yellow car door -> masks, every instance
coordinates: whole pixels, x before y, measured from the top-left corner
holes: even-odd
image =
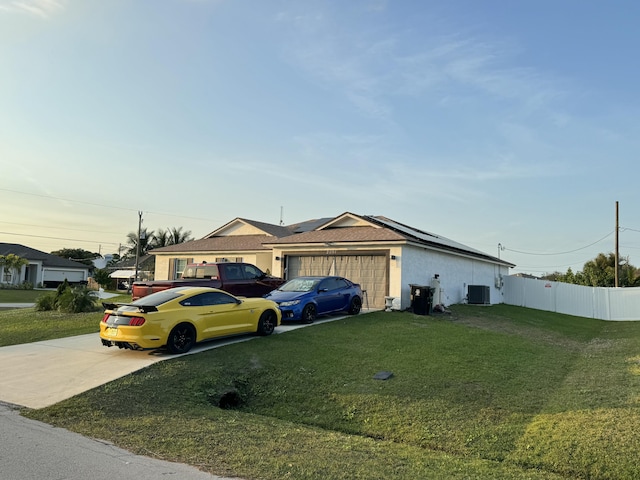
[[[243,305],[241,300],[226,293],[221,291],[201,293],[201,301],[204,308],[201,320],[201,330],[202,338],[211,338],[245,332],[249,331],[249,313]]]

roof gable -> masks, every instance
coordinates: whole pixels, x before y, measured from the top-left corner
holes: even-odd
[[[203,237],[203,239],[215,237],[230,236],[263,235],[277,237],[281,237],[289,235],[293,232],[287,227],[241,218],[238,217],[226,224]]]
[[[359,216],[349,212],[346,212],[341,215],[332,219],[319,227],[315,230],[321,230],[333,228],[364,227],[369,227],[382,228],[363,217]]]

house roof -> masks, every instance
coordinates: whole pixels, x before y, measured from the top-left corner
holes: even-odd
[[[72,268],[88,270],[90,267],[85,264],[60,257],[37,250],[20,244],[4,243],[0,243],[0,255],[5,256],[9,254],[13,254],[31,261],[41,261],[44,267],[59,268]]]
[[[323,243],[370,242],[388,242],[392,241],[409,242],[437,249],[511,266],[515,265],[444,237],[408,226],[383,216],[363,216],[347,212],[330,220],[318,226],[316,230],[289,236],[269,242],[268,245],[312,244]]]
[[[346,212],[336,217],[316,219],[287,226],[280,226],[239,218],[233,220],[201,239],[156,249],[149,253],[181,253],[239,251],[251,251],[270,250],[273,246],[322,244],[333,243],[387,243],[391,242],[415,244],[435,249],[472,257],[513,267],[515,265],[447,238],[406,225],[383,216],[364,216]],[[223,235],[239,226],[247,225],[255,228],[265,234],[241,235]]]
[[[114,270],[135,268],[135,257],[128,257],[117,262],[108,267]],[[138,260],[138,266],[141,267],[146,265],[146,264],[155,262],[155,256],[148,254],[141,256]]]
[[[151,250],[150,254],[165,253],[173,253],[177,252],[184,253],[210,251],[243,251],[270,250],[264,246],[264,242],[272,242],[274,237],[263,235],[240,235],[236,236],[225,236],[205,238],[201,239]]]
[[[301,233],[275,240],[266,243],[270,245],[282,245],[287,244],[310,243],[347,242],[386,241],[404,241],[405,237],[397,233],[387,229],[370,226],[362,226],[360,227],[346,227],[317,230]]]

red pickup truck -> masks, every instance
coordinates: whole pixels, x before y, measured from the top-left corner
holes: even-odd
[[[134,282],[132,286],[132,301],[155,292],[181,286],[207,286],[221,289],[236,296],[251,297],[261,297],[283,284],[286,280],[268,275],[252,264],[236,262],[212,263],[203,262],[194,264],[188,264],[185,268],[180,279],[173,280],[141,281]]]

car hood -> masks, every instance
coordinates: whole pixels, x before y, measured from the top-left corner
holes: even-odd
[[[308,296],[314,292],[287,292],[275,290],[264,296],[268,299],[274,301],[278,303],[300,299],[304,297]]]

